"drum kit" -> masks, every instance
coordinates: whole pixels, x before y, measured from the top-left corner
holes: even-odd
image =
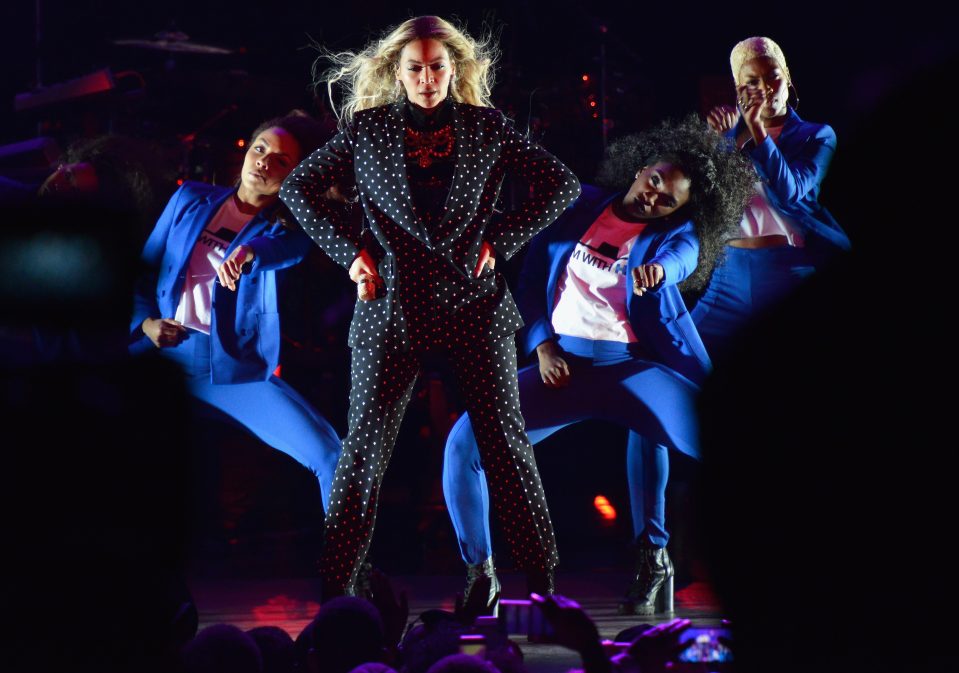
[[[239,106],[219,90],[223,83],[246,78],[246,72],[234,69],[237,61],[232,57],[245,53],[246,49],[237,49],[195,41],[186,33],[175,29],[156,33],[148,38],[122,38],[110,40],[112,44],[125,52],[131,51],[125,60],[141,68],[151,84],[147,102],[141,109],[141,113],[157,121],[163,119],[172,126],[166,130],[176,137],[179,148],[178,175],[188,179],[213,180],[221,173],[232,173],[234,166],[221,166],[213,159],[222,153],[211,149],[212,136],[222,135],[221,124],[237,112]],[[176,101],[192,101],[191,105],[181,107]],[[213,94],[207,102],[201,91]],[[179,112],[184,108],[191,111],[184,117]]]
[[[237,53],[237,50],[206,44],[191,41],[188,35],[180,31],[174,30],[170,31],[162,31],[155,34],[152,39],[121,39],[111,40],[112,44],[120,46],[139,48],[176,54],[198,54],[223,55]]]
[[[112,60],[123,68],[106,67],[65,81],[48,83],[15,96],[14,111],[37,124],[39,136],[57,138],[63,144],[70,138],[85,134],[93,127],[95,133],[116,132],[131,135],[176,137],[179,175],[205,180],[215,171],[206,157],[211,136],[224,133],[218,126],[239,110],[237,92],[246,92],[248,87],[235,85],[249,77],[245,71],[236,69],[235,55],[244,55],[247,50],[197,42],[180,30],[159,31],[148,38],[118,38],[108,42],[123,52]],[[232,93],[220,89],[232,85]],[[198,92],[214,94],[203,97]]]

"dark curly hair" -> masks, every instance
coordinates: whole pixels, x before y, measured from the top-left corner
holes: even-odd
[[[680,169],[691,181],[689,201],[670,218],[681,221],[692,220],[700,242],[700,249],[697,268],[679,287],[684,293],[704,289],[727,239],[736,236],[747,201],[753,193],[756,175],[750,162],[735,150],[731,142],[713,131],[697,115],[690,115],[679,121],[668,120],[642,133],[625,136],[611,143],[595,181],[601,186],[620,191],[630,188],[638,170],[658,161],[666,161]]]

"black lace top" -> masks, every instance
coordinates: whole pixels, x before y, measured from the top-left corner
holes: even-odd
[[[455,168],[455,138],[450,101],[448,97],[430,114],[407,101],[403,112],[406,120],[405,141],[405,160],[408,180],[416,214],[429,232],[442,219]]]

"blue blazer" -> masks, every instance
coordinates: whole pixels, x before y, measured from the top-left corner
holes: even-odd
[[[630,322],[634,332],[643,345],[658,361],[697,383],[702,381],[711,368],[710,360],[676,285],[689,276],[698,264],[699,244],[692,222],[670,227],[653,222],[643,230],[631,250],[627,263],[627,273],[631,276],[632,269],[640,265],[654,262],[662,265],[665,272],[664,282],[641,297],[633,293],[631,283],[627,283],[625,297]],[[577,242],[613,199],[622,198],[622,193],[612,194],[584,184],[580,198],[550,227],[532,240],[520,275],[517,302],[526,325],[520,333],[520,345],[530,355],[541,342],[555,338],[551,318],[557,285]]]
[[[301,231],[271,220],[272,207],[254,216],[225,251],[228,256],[240,244],[249,245],[256,254],[249,274],[240,278],[235,293],[214,282],[213,290],[211,330],[211,375],[213,383],[237,383],[267,380],[279,363],[280,331],[277,298],[276,271],[291,266],[304,258],[313,242]],[[155,347],[142,332],[141,325],[146,318],[173,318],[181,296],[191,254],[201,233],[223,203],[235,193],[234,189],[187,181],[171,198],[144,247],[142,259],[146,269],[137,285],[131,327],[131,350],[138,353]]]
[[[830,126],[803,121],[790,106],[778,143],[767,137],[762,144],[748,143],[745,149],[766,189],[771,204],[800,224],[811,252],[826,254],[850,250],[850,239],[832,216],[818,201],[820,187],[836,149],[836,134]],[[741,119],[739,124],[727,134],[734,139],[746,126]]]

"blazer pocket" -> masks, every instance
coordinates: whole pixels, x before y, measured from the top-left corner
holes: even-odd
[[[275,312],[257,313],[256,320],[256,346],[259,356],[268,364],[279,362],[280,332],[280,324],[279,313]]]

